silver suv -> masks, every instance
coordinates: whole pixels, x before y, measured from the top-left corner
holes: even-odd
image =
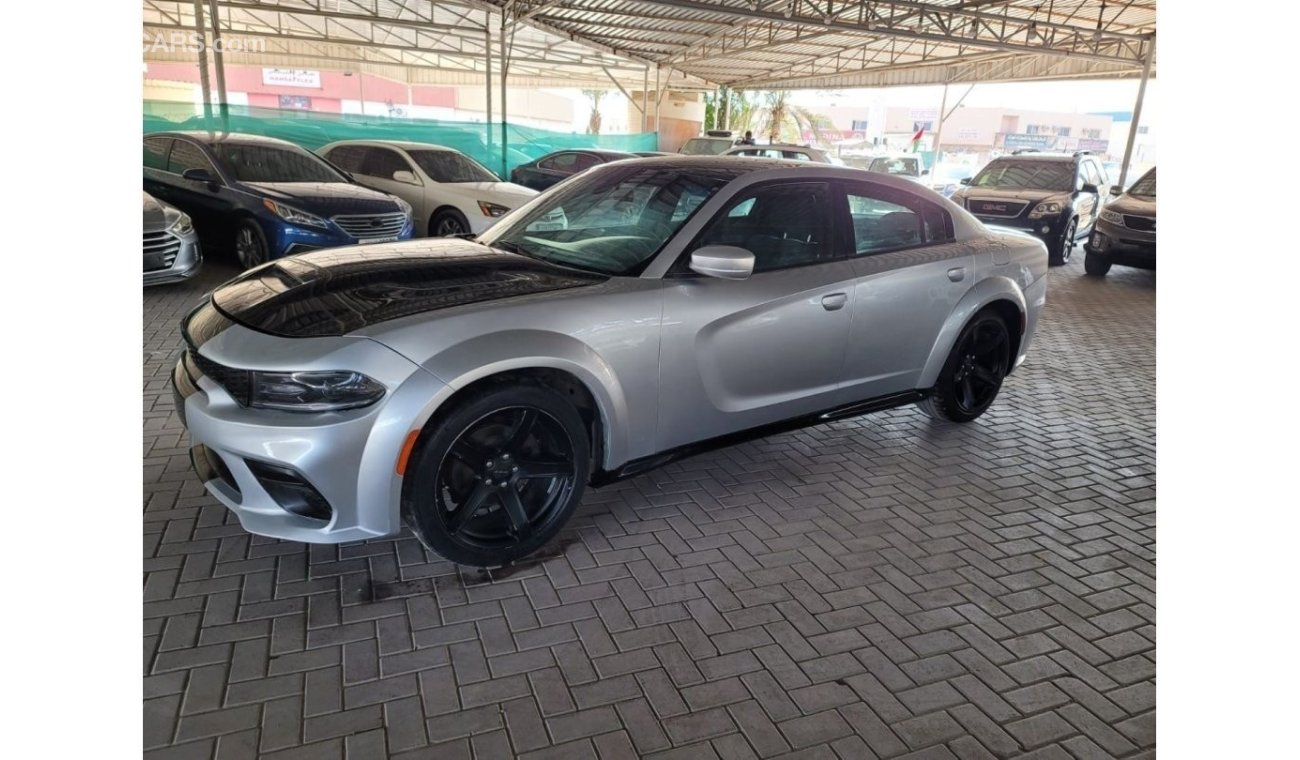
[[[1021,233],[991,231],[954,204],[908,180],[819,164],[757,159],[664,157],[618,161],[575,176],[512,212],[476,240],[442,239],[334,249],[272,261],[219,287],[183,321],[184,353],[173,374],[177,406],[190,432],[192,459],[207,488],[254,533],[308,542],[341,542],[395,534],[406,522],[431,549],[457,562],[483,566],[507,564],[538,549],[560,530],[588,485],[605,483],[735,439],[915,403],[932,417],[959,422],[975,420],[992,404],[1006,375],[1025,358],[1045,299],[1047,254],[1042,242]]]

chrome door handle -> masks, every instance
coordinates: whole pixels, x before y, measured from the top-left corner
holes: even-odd
[[[846,293],[834,293],[825,296],[821,299],[822,307],[829,311],[834,311],[842,308],[846,305],[848,298]]]
[[[949,279],[954,282],[959,282],[964,279],[966,272],[966,267],[955,267],[948,269],[947,274]]]

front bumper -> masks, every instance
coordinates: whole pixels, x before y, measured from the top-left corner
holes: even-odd
[[[366,339],[354,339],[351,346],[333,354],[329,361],[364,356],[370,361],[350,363],[390,388],[383,399],[365,408],[325,413],[293,413],[242,407],[221,385],[201,372],[187,348],[172,373],[175,406],[191,437],[191,461],[207,491],[237,516],[244,529],[257,535],[313,543],[338,543],[394,535],[401,530],[401,479],[394,470],[408,431],[419,428],[431,412],[430,404],[446,396],[446,385],[393,351]],[[276,339],[240,328],[230,328],[255,336],[239,335],[245,346],[275,340],[287,345],[307,343],[317,339]],[[229,362],[227,357],[211,356],[203,349],[206,361]]]
[[[180,246],[174,258],[168,263],[164,260],[151,260],[149,256],[145,256],[145,269],[143,273],[143,285],[148,286],[179,282],[188,279],[201,269],[203,258],[197,235],[192,232],[190,234],[180,238]]]
[[[1054,217],[1038,219],[1029,219],[1025,213],[1020,216],[1012,218],[975,215],[984,225],[1006,227],[1027,232],[1045,241],[1053,241],[1063,233],[1067,216],[1058,215]]]
[[[1084,245],[1085,250],[1089,256],[1100,256],[1113,264],[1156,270],[1156,234],[1152,232],[1137,231],[1099,219],[1095,228]]]

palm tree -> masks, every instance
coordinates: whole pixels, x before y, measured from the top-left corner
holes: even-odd
[[[587,128],[587,134],[599,135],[602,124],[602,116],[600,112],[600,102],[607,93],[607,91],[601,90],[588,90],[582,90],[582,92],[591,102],[591,111]]]
[[[748,129],[767,135],[770,142],[802,142],[804,132],[810,132],[816,141],[823,142],[822,130],[831,127],[830,118],[790,102],[790,91],[765,92],[758,103],[751,102],[743,120],[731,120],[736,129]]]

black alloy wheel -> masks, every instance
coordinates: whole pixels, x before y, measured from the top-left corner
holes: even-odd
[[[501,388],[456,408],[420,452],[410,495],[412,526],[421,539],[435,552],[458,563],[483,567],[506,565],[537,550],[559,531],[579,502],[589,471],[589,446],[579,414],[563,397],[543,387]]]
[[[968,422],[982,415],[994,401],[1009,370],[1011,360],[1010,337],[1005,321],[991,310],[980,313],[968,324],[959,337],[930,396],[917,405],[932,417],[957,422]]]
[[[467,221],[463,219],[459,213],[449,210],[444,210],[434,215],[430,223],[430,237],[454,237],[470,232]]]
[[[1077,229],[1077,219],[1072,218],[1067,224],[1058,243],[1057,250],[1051,254],[1049,263],[1052,265],[1061,265],[1068,264],[1071,258],[1076,243],[1075,236]]]
[[[235,232],[234,245],[238,263],[246,270],[251,269],[267,261],[267,244],[263,233],[256,223],[252,221],[245,221],[239,225]]]

